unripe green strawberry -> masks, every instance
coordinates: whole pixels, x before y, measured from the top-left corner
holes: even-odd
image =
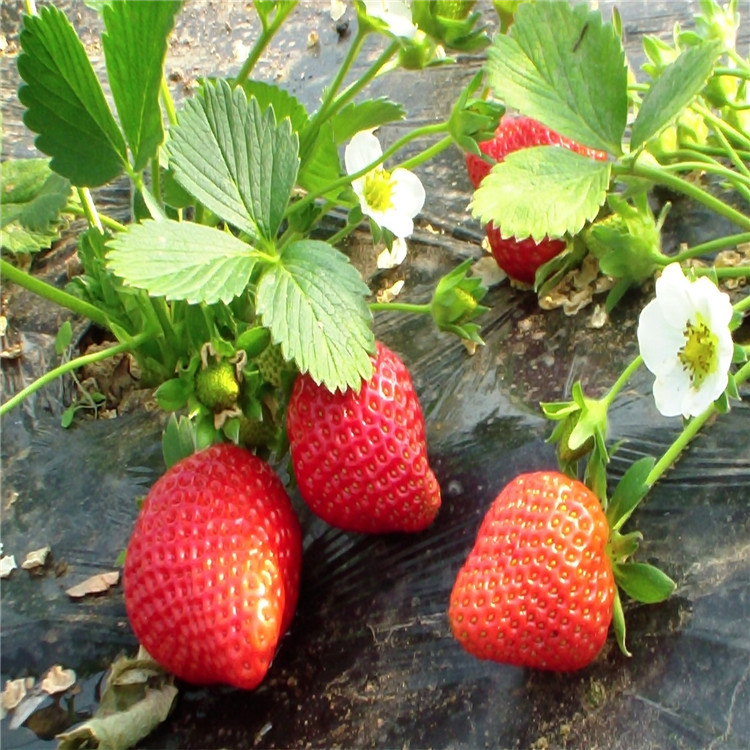
[[[240,387],[237,379],[234,365],[225,359],[218,361],[210,361],[207,366],[201,369],[196,373],[194,382],[195,392],[199,400],[210,409],[216,412],[220,412],[234,406],[240,392]]]
[[[269,344],[255,360],[261,375],[265,381],[278,388],[282,386],[284,374],[291,371],[291,367],[284,359],[279,345]]]
[[[277,431],[277,427],[271,419],[269,414],[268,419],[259,420],[257,419],[250,419],[244,415],[240,417],[239,438],[239,443],[244,446],[251,449],[270,445],[276,437]]]
[[[546,670],[567,671],[588,666],[604,645],[613,613],[616,590],[612,564],[606,550],[610,529],[598,498],[585,485],[558,472],[539,472],[518,476],[499,493],[482,523],[473,548],[457,577],[450,597],[449,618],[453,633],[465,650],[479,658]]]
[[[476,3],[476,0],[435,0],[435,11],[436,15],[453,20],[461,20],[466,18]]]

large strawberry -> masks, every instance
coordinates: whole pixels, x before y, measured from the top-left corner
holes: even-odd
[[[499,493],[480,527],[475,545],[455,581],[449,603],[449,620],[454,635],[467,651],[478,657],[533,668],[565,671],[583,668],[595,658],[605,642],[612,617],[616,591],[612,565],[606,550],[609,537],[608,523],[597,496],[582,483],[557,472],[537,472],[518,476]]]
[[[480,150],[495,162],[502,162],[509,153],[526,148],[547,145],[561,146],[594,159],[603,160],[607,158],[605,153],[582,145],[551,130],[532,118],[505,114],[501,119],[492,140],[479,143]],[[536,269],[565,249],[567,243],[563,240],[546,238],[538,243],[531,239],[503,238],[499,228],[490,221],[485,228],[492,253],[499,266],[512,278],[533,285]],[[470,180],[476,190],[493,165],[475,154],[466,154],[466,162]]]
[[[429,525],[437,514],[441,501],[440,488],[428,463],[423,414],[407,368],[397,355],[378,341],[373,376],[357,391],[331,392],[307,375],[299,376],[294,385],[287,413],[287,425],[294,473],[302,496],[315,513],[332,525],[349,531],[366,532],[418,531]]]
[[[197,684],[224,683],[251,690],[262,681],[294,613],[298,594],[302,550],[300,524],[280,479],[268,465],[244,449],[228,444],[217,444],[174,464],[152,487],[142,507],[127,549],[123,580],[127,613],[136,636],[153,658],[178,677]]]

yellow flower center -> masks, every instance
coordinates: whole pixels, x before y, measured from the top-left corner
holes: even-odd
[[[685,344],[678,355],[684,369],[688,372],[693,387],[699,388],[708,375],[712,373],[717,367],[717,350],[718,340],[700,316],[695,323],[688,323],[684,331]]]
[[[380,167],[367,174],[365,178],[363,194],[367,205],[376,211],[383,212],[393,208],[392,196],[394,184],[390,172]]]

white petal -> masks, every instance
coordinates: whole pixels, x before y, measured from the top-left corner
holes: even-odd
[[[379,141],[375,135],[369,131],[361,131],[354,135],[345,150],[345,163],[347,174],[353,174],[360,171],[381,157],[383,152]]]
[[[378,255],[377,262],[378,269],[388,269],[393,268],[399,265],[405,260],[407,253],[407,244],[405,239],[397,237],[393,241],[391,251],[387,247]]]
[[[390,32],[395,35],[411,39],[415,35],[417,28],[412,21],[411,11],[405,0],[364,0],[367,14],[386,23]]]
[[[665,319],[662,307],[657,300],[651,300],[640,313],[637,335],[640,353],[647,368],[657,376],[664,372],[665,366],[670,369],[685,341],[684,336],[681,329],[677,329],[668,325]]]
[[[703,317],[710,329],[714,331],[728,327],[733,313],[731,302],[728,295],[722,292],[706,277],[701,277],[692,284],[691,294],[694,307]]]
[[[395,237],[399,237],[404,238],[409,236],[413,233],[414,229],[412,218],[408,215],[398,210],[391,209],[384,212],[374,212],[369,215],[381,226],[391,231]]]
[[[666,321],[669,325],[682,331],[687,323],[694,308],[690,296],[691,282],[686,279],[679,264],[673,263],[665,267],[661,275],[656,282],[656,298]]]
[[[683,402],[690,387],[690,381],[686,372],[680,367],[675,369],[666,377],[661,377],[656,379],[653,386],[653,393],[656,406],[658,410],[663,416],[670,417],[678,416],[683,414]]]
[[[728,383],[728,370],[720,371],[718,370],[705,378],[699,389],[691,389],[684,402],[683,413],[686,416],[696,416],[703,412],[707,408],[718,398],[719,398],[726,388]]]
[[[400,211],[412,218],[417,215],[422,208],[424,204],[426,196],[424,188],[419,178],[413,173],[404,169],[396,168],[391,175],[394,184],[393,186],[392,201],[394,205]]]

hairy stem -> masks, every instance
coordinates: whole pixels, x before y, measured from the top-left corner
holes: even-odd
[[[240,85],[247,80],[255,65],[272,39],[278,31],[286,18],[297,4],[297,0],[289,0],[278,4],[276,12],[272,21],[267,27],[264,25],[261,33],[235,79],[233,83],[234,86]]]
[[[129,341],[120,343],[106,349],[70,360],[44,374],[38,379],[17,393],[0,407],[0,415],[3,415],[19,404],[26,398],[55,379],[82,366],[97,362],[124,352],[130,351],[148,339],[151,333],[143,332]]]
[[[18,269],[11,264],[4,260],[0,259],[0,272],[4,278],[18,284],[31,292],[88,319],[105,329],[109,329],[109,322],[105,313],[97,307],[26,273]]]

